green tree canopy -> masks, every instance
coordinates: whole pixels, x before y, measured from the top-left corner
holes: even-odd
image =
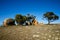
[[[17,23],[17,24],[21,24],[21,26],[24,22],[25,20],[26,22],[27,17],[20,14],[16,14],[15,19]]]
[[[35,19],[35,16],[28,14],[26,15],[28,16],[24,16],[20,14],[16,14],[15,19],[16,22],[19,26],[20,24],[23,25],[23,23],[27,21],[31,23],[32,23],[33,19]]]

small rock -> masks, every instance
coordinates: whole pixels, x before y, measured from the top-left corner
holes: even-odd
[[[36,32],[39,33],[41,32]]]
[[[46,39],[46,37],[42,37],[45,39]]]
[[[58,30],[54,32],[60,32]]]
[[[33,37],[39,37],[39,35],[33,35]]]
[[[45,35],[47,36],[47,32]]]
[[[55,36],[55,40],[58,40],[60,38],[56,37]]]
[[[58,37],[60,34],[58,33],[57,33]]]
[[[51,36],[52,35],[49,35],[49,39]]]
[[[48,40],[50,40],[49,38]]]

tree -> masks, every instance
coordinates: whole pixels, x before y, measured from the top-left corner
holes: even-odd
[[[27,20],[31,20],[32,18],[32,20],[36,18],[36,16],[28,14],[27,15]]]
[[[49,23],[59,19],[59,16],[58,16],[52,12],[46,12],[43,16],[47,21],[48,19],[48,24],[51,24]]]
[[[35,20],[36,16],[28,14],[27,15],[27,21],[31,22],[29,23],[32,24],[32,21]]]
[[[20,14],[16,14],[15,19],[18,25],[21,25],[26,21],[27,17]]]
[[[24,16],[20,14],[18,14],[15,16],[15,20],[18,25],[23,25],[24,23],[28,23],[32,24],[32,22],[35,18],[35,16],[28,14],[26,15],[28,16]]]

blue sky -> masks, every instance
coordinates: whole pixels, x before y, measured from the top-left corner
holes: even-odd
[[[42,22],[47,23],[47,21],[46,20],[42,20],[42,17],[45,12],[53,12],[59,16],[60,17],[60,0],[0,0],[0,25],[3,23],[4,19],[9,18],[14,18],[16,14],[20,14],[25,15],[29,13],[36,16],[37,21],[39,22],[44,21]],[[60,19],[56,21],[54,22],[56,23],[60,23]]]

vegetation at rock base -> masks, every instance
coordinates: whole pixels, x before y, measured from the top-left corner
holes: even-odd
[[[32,22],[36,17],[32,15],[28,14],[26,15],[28,16],[24,16],[20,14],[16,14],[15,19],[16,23],[19,25],[23,25],[24,22],[29,22],[27,23],[32,24]]]

